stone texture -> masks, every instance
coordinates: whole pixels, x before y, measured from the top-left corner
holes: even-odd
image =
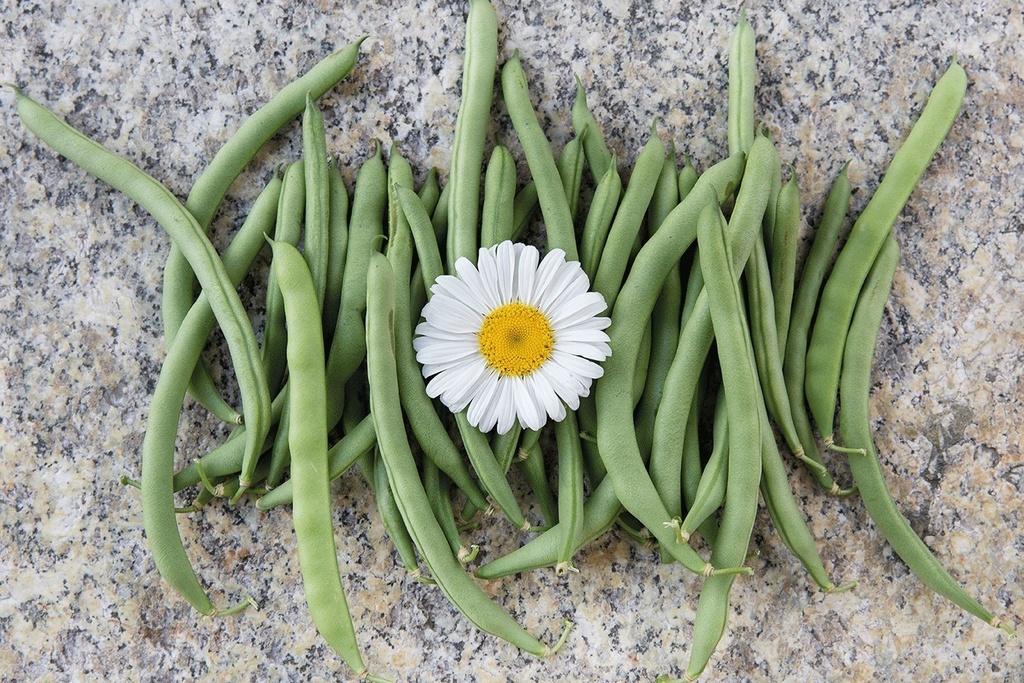
[[[148,403],[163,354],[158,294],[169,241],[154,222],[124,198],[45,149],[18,121],[9,90],[0,95],[0,631],[0,680],[335,680],[349,673],[316,634],[304,606],[288,512],[218,504],[180,521],[187,549],[218,605],[251,593],[263,609],[216,621],[197,616],[158,576],[143,539],[138,495],[117,482],[122,474],[136,477]],[[1013,621],[1022,614],[1024,361],[1023,223],[1024,143],[1019,46],[1024,38],[1020,11],[1014,2],[804,3],[788,1],[747,8],[758,39],[758,115],[771,125],[785,163],[796,166],[809,225],[814,223],[834,173],[849,158],[859,212],[951,55],[956,54],[971,78],[963,112],[895,227],[904,252],[878,352],[872,404],[878,445],[891,489],[914,526],[945,565],[993,610]],[[14,81],[77,127],[162,180],[180,197],[243,117],[323,55],[363,34],[370,35],[355,73],[323,101],[331,150],[340,156],[348,183],[376,140],[397,143],[419,171],[447,168],[461,70],[462,2],[245,3],[206,0],[164,4],[42,0],[4,4],[0,81]],[[578,624],[562,653],[539,662],[476,630],[435,588],[415,583],[397,569],[366,486],[351,472],[333,487],[342,570],[366,661],[374,672],[413,681],[651,681],[657,674],[683,675],[700,581],[613,532],[591,545],[577,558],[580,572],[563,580],[544,570],[488,584],[484,588],[542,639],[554,640],[564,615]],[[929,592],[888,549],[856,499],[836,500],[821,493],[801,470],[790,476],[828,569],[839,579],[859,578],[859,590],[829,597],[816,590],[762,514],[754,530],[754,576],[736,581],[730,625],[705,678],[724,681],[807,680],[1015,681],[1024,678],[1023,646]],[[544,6],[498,2],[502,59],[519,47],[542,122],[556,148],[568,140],[575,73],[586,84],[594,112],[626,172],[657,117],[660,135],[703,169],[726,154],[726,60],[735,4],[603,1]],[[266,150],[233,190],[211,233],[222,246],[275,164],[296,158],[300,139],[294,124]],[[182,464],[222,440],[226,431],[189,402],[178,437]],[[493,518],[475,536],[488,557],[523,541],[508,524]],[[517,148],[499,103],[493,127],[496,138]],[[234,392],[224,354],[213,351],[213,366]],[[249,282],[242,289],[256,307],[261,286]]]

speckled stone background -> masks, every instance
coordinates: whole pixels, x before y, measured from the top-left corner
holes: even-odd
[[[120,475],[137,475],[147,407],[164,350],[159,312],[160,276],[170,242],[153,221],[121,196],[44,148],[18,121],[10,91],[2,92],[0,108],[0,680],[345,680],[349,672],[316,635],[303,602],[288,512],[216,505],[180,521],[186,546],[216,603],[250,592],[263,609],[220,621],[199,617],[159,579],[144,541],[138,495],[117,483]],[[1020,7],[1011,2],[786,2],[748,4],[758,43],[758,114],[771,125],[785,162],[796,166],[808,221],[814,223],[834,172],[849,158],[859,212],[952,53],[958,55],[971,81],[962,113],[895,228],[904,252],[878,353],[872,405],[879,448],[892,490],[912,523],[946,566],[994,611],[1024,626],[1024,453],[1024,222],[1024,138]],[[200,0],[179,3],[7,0],[0,5],[0,81],[14,81],[83,131],[161,179],[180,197],[242,118],[319,58],[364,33],[370,35],[355,73],[323,100],[331,149],[342,157],[348,182],[376,139],[397,143],[421,174],[431,165],[446,169],[457,105],[465,2],[248,2]],[[488,584],[485,589],[541,638],[554,639],[564,615],[578,624],[561,654],[541,662],[475,630],[435,589],[399,573],[364,483],[352,472],[333,487],[343,572],[366,661],[373,671],[407,681],[643,681],[684,671],[700,580],[611,532],[578,557],[579,572],[563,580],[544,570]],[[884,543],[857,500],[830,499],[794,468],[791,479],[827,566],[837,579],[860,579],[859,590],[829,597],[816,590],[762,514],[754,531],[756,574],[736,583],[730,627],[705,678],[722,681],[1018,681],[1024,679],[1024,646],[925,590]],[[703,169],[726,154],[726,56],[736,3],[599,0],[538,5],[498,2],[502,59],[519,47],[545,128],[557,149],[567,140],[575,73],[586,83],[595,113],[626,171],[657,116],[662,135]],[[222,246],[275,164],[296,158],[300,138],[294,124],[268,148],[234,188],[211,233]],[[207,450],[226,432],[189,402],[179,436],[180,463]],[[475,538],[488,558],[523,541],[508,524],[493,518]],[[499,139],[515,144],[499,104],[494,128]],[[234,391],[221,354],[211,357]]]

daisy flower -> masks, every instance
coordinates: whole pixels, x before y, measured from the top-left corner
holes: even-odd
[[[421,311],[424,321],[417,325],[414,346],[431,398],[439,398],[454,414],[466,409],[468,421],[485,433],[496,427],[499,434],[509,431],[517,419],[524,428],[539,429],[550,418],[560,422],[566,415],[566,407],[578,409],[580,398],[589,394],[592,382],[604,373],[599,363],[612,354],[605,331],[611,320],[597,316],[607,307],[602,294],[589,291],[590,281],[577,261],[566,262],[563,250],[553,249],[542,260],[536,247],[506,241],[488,249],[480,249],[476,267],[465,257],[455,263],[456,275],[442,275],[431,287],[432,298]]]

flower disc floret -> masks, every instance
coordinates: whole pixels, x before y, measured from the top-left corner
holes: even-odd
[[[604,373],[599,363],[611,354],[605,330],[611,321],[599,315],[607,306],[601,294],[589,291],[589,280],[577,261],[566,261],[564,251],[553,249],[542,260],[536,247],[508,242],[479,251],[477,265],[462,257],[455,264],[456,274],[440,276],[431,288],[432,297],[422,311],[424,320],[417,326],[414,346],[431,398],[439,398],[453,413],[466,410],[469,422],[484,431],[507,432],[517,420],[524,428],[539,429],[550,418],[557,421],[565,418],[567,408],[577,410],[580,398],[588,395],[593,381]]]

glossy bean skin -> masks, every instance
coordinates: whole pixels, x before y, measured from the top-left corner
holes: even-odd
[[[342,294],[338,317],[327,362],[328,384],[333,390],[328,393],[328,415],[341,417],[341,389],[365,359],[365,329],[363,319],[366,303],[366,273],[371,254],[378,250],[380,237],[384,232],[384,217],[387,200],[387,174],[378,144],[373,155],[364,161],[357,173],[349,222],[349,240],[343,277]],[[332,408],[331,404],[336,398],[338,405]]]
[[[950,129],[958,113],[966,90],[967,80],[963,68],[954,60],[933,89],[920,117],[897,152],[877,189],[856,221],[825,285],[806,354],[805,391],[811,414],[826,445],[832,445],[836,401],[845,341],[859,292],[875,259],[911,193]]]
[[[810,328],[820,292],[833,253],[837,244],[850,203],[851,187],[847,174],[848,164],[844,164],[831,189],[809,252],[805,260],[794,298],[783,366],[783,373],[793,424],[806,456],[823,466],[816,480],[823,489],[837,495],[848,495],[855,492],[855,488],[840,488],[826,468],[808,415],[804,392],[805,362]]]
[[[243,122],[235,133],[227,140],[195,182],[184,205],[205,232],[209,227],[214,215],[229,187],[271,138],[289,122],[303,112],[307,93],[318,99],[344,79],[354,67],[363,37],[347,46],[330,54],[297,79],[288,84]],[[166,345],[170,346],[184,317],[195,298],[194,290],[195,279],[191,268],[178,247],[172,244],[164,269],[161,312],[164,324]],[[207,395],[217,393],[205,365],[201,365],[193,379],[193,387],[205,386]]]
[[[837,586],[832,581],[824,567],[814,538],[806,524],[801,510],[794,497],[775,439],[762,403],[762,420],[761,477],[760,488],[763,501],[773,523],[784,543],[801,562],[814,582],[827,593],[841,592],[852,589],[859,585],[854,580]]]
[[[966,592],[939,562],[902,515],[889,493],[873,442],[869,408],[872,361],[882,318],[899,258],[899,247],[891,233],[886,239],[867,278],[857,304],[845,347],[840,392],[840,427],[842,436],[847,446],[865,450],[863,455],[854,453],[849,456],[850,467],[864,505],[876,526],[896,552],[916,576],[930,588],[978,618],[1015,636],[1011,626],[997,618]]]
[[[423,578],[414,544],[402,518],[388,480],[386,469],[377,449],[372,458],[373,465],[362,473],[372,490],[377,510],[388,537],[397,552],[400,563],[414,580],[429,581]],[[360,461],[364,467],[370,457]]]
[[[515,551],[480,566],[474,573],[480,578],[489,580],[542,567],[554,567],[558,561],[565,530],[559,523],[551,527]],[[576,538],[576,546],[572,552],[577,553],[584,546],[602,535],[613,526],[622,509],[610,479],[606,478],[594,489],[584,503],[583,516],[583,526]],[[530,457],[534,457],[532,450]]]
[[[19,116],[25,125],[47,145],[89,173],[124,193],[152,215],[178,245],[199,279],[226,340],[242,394],[244,419],[249,428],[246,433],[247,445],[241,479],[243,490],[247,486],[260,449],[269,429],[271,397],[259,358],[259,350],[251,323],[220,257],[198,222],[165,186],[133,164],[115,155],[15,89]],[[192,367],[186,371],[191,378]]]
[[[493,97],[495,75],[497,68],[497,17],[494,9],[488,0],[470,0],[465,35],[466,48],[463,68],[461,100],[455,126],[448,186],[450,193],[447,209],[448,213],[447,259],[450,272],[459,257],[475,259],[478,247],[479,231],[478,225],[480,180],[484,161],[484,148]]]
[[[370,262],[369,281],[369,305],[367,311],[368,368],[371,410],[385,467],[401,513],[431,576],[451,602],[476,626],[486,632],[504,639],[523,650],[537,656],[546,656],[551,650],[531,635],[486,595],[465,571],[451,552],[443,532],[435,518],[404,432],[404,422],[401,409],[394,399],[399,390],[393,345],[394,297],[395,287],[390,265],[382,255],[374,255]]]
[[[713,430],[713,448],[699,480],[693,499],[688,505],[686,514],[680,526],[680,532],[684,537],[688,537],[708,521],[725,500],[728,463],[728,416],[724,391],[719,391],[716,401]],[[714,546],[713,537],[709,543]]]
[[[671,518],[661,501],[646,469],[644,458],[637,445],[632,416],[632,388],[636,362],[645,321],[653,309],[659,290],[653,283],[660,283],[694,240],[697,216],[707,204],[723,200],[731,194],[743,172],[744,158],[737,155],[706,171],[692,193],[670,213],[663,225],[644,246],[619,294],[619,300],[612,312],[610,331],[612,354],[605,362],[605,374],[595,384],[598,425],[597,435],[599,451],[620,502],[657,537],[658,541],[676,558],[700,572],[705,571],[706,565],[687,544],[678,542],[674,531],[664,526]]]

